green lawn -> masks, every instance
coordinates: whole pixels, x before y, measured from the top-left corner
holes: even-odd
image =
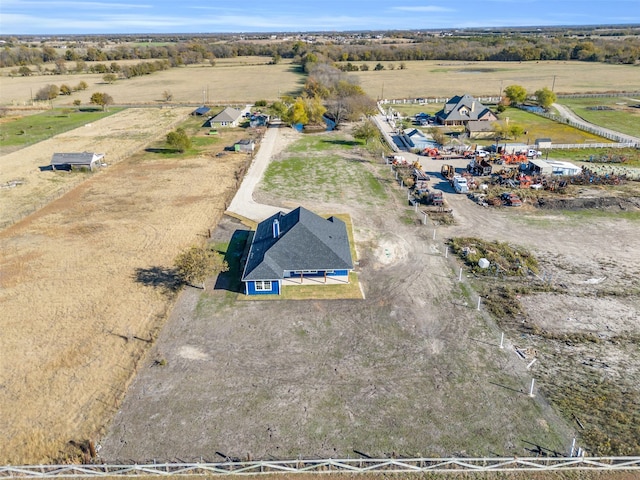
[[[111,108],[107,111],[88,109],[79,110],[68,108],[66,109],[55,109],[39,114],[26,116],[0,124],[0,147],[20,147],[33,144],[100,119],[123,110],[119,108]]]
[[[560,144],[579,144],[589,142],[605,143],[610,141],[601,137],[580,130],[567,125],[558,123],[544,117],[515,108],[507,108],[503,113],[499,114],[499,119],[506,121],[508,120],[509,124],[517,124],[522,126],[527,133],[520,138],[508,140],[532,144],[538,138],[551,138],[553,143]],[[486,143],[494,143],[490,141]]]
[[[640,108],[634,108],[630,105],[640,105],[640,101],[622,97],[607,97],[603,98],[591,98],[559,99],[558,102],[570,108],[578,115],[585,120],[597,125],[630,135],[640,136]],[[598,107],[600,106],[611,108],[613,110],[589,110],[588,107]]]

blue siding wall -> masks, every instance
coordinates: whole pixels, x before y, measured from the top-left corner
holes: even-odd
[[[344,276],[348,275],[349,271],[347,270],[336,270],[331,273],[327,273],[327,276]]]
[[[255,290],[255,281],[246,282],[246,289],[247,295],[273,294],[280,294],[280,281],[272,281],[271,285],[273,289],[269,290]]]

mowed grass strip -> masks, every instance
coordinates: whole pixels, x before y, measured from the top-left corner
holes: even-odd
[[[640,135],[640,107],[634,109],[633,105],[640,105],[640,99],[633,99],[624,97],[604,97],[602,98],[575,98],[570,99],[562,98],[558,102],[570,108],[578,115],[585,120],[594,124],[623,133],[636,136]],[[597,110],[596,107],[602,107],[609,108],[612,110]]]

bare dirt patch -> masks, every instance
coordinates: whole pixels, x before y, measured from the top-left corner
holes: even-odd
[[[217,223],[237,185],[236,172],[245,167],[246,155],[228,155],[218,160],[206,156],[169,158],[146,155],[124,160],[87,179],[57,200],[0,233],[0,283],[0,317],[2,365],[0,372],[0,432],[0,462],[7,463],[62,461],[79,453],[69,442],[82,442],[94,438],[116,409],[141,357],[155,338],[166,317],[175,284],[169,271],[177,252],[195,242],[204,241],[208,228]],[[109,117],[109,124],[70,133],[45,143],[49,145],[108,146],[122,153],[134,148],[180,118],[178,110],[163,118],[163,110],[132,110],[128,115]],[[16,169],[39,163],[24,152],[44,152],[50,148],[40,145],[21,151],[23,162],[16,161]],[[224,133],[220,145],[241,137],[242,132]],[[32,183],[38,185],[37,175],[49,175],[53,172],[36,172]],[[3,209],[11,203],[3,197]],[[88,132],[108,138],[101,140]],[[185,351],[191,358],[198,355]]]
[[[573,432],[538,395],[534,400],[527,395],[530,378],[525,365],[511,349],[499,349],[500,332],[490,318],[475,309],[475,299],[466,282],[458,282],[456,265],[444,257],[443,236],[453,230],[439,228],[436,241],[432,229],[404,219],[413,211],[406,206],[406,192],[399,192],[390,182],[384,192],[388,201],[351,202],[340,205],[352,217],[359,260],[359,276],[366,300],[248,302],[227,291],[186,291],[107,433],[101,440],[101,456],[105,461],[196,460],[215,461],[220,455],[231,458],[353,457],[355,450],[372,456],[527,455],[536,450],[565,453]],[[290,195],[299,188],[278,181],[280,196],[262,191],[260,196],[289,205],[295,201],[317,211],[335,210],[335,202],[325,200],[325,190],[308,188],[303,199]],[[386,166],[360,161],[361,173],[348,178],[362,179],[366,170],[372,177],[390,175]],[[232,220],[224,220],[215,234],[217,241],[228,240],[235,228]],[[514,225],[499,211],[491,223]],[[352,165],[352,151],[345,151],[343,161]],[[327,163],[326,169],[340,173],[337,163]],[[344,190],[350,184],[337,182]]]

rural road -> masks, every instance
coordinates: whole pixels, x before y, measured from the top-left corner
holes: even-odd
[[[271,124],[267,130],[263,138],[257,153],[254,158],[239,188],[226,211],[233,213],[257,222],[261,221],[281,211],[289,211],[283,208],[257,203],[253,198],[253,192],[261,180],[272,157],[276,149],[280,132],[280,128],[284,128],[284,124]]]
[[[562,118],[567,118],[578,124],[584,125],[599,131],[606,135],[616,135],[625,141],[640,144],[640,137],[636,137],[628,135],[609,129],[594,124],[586,121],[580,117],[567,107],[557,103],[552,104]]]

